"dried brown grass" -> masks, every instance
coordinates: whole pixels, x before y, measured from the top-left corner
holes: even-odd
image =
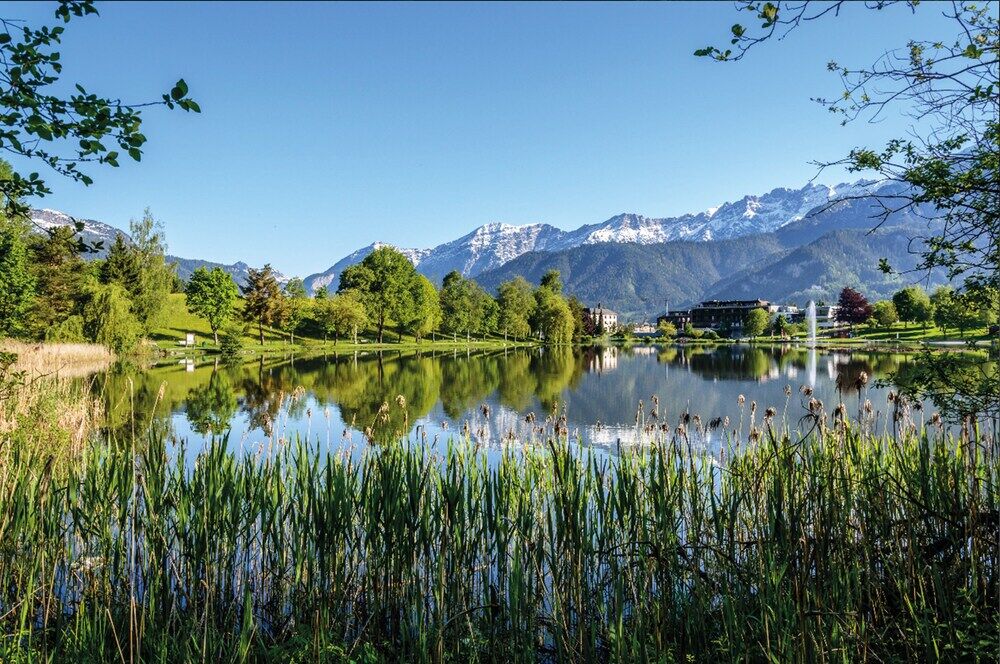
[[[42,376],[56,376],[64,378],[74,378],[88,376],[108,368],[115,359],[115,355],[105,347],[97,344],[71,343],[28,343],[11,340],[2,340],[0,344],[0,350],[17,354],[18,358],[13,368],[16,371],[24,371],[29,379]]]

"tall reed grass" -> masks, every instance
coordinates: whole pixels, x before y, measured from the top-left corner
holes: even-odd
[[[445,451],[403,442],[352,454],[327,451],[307,442],[289,443],[261,456],[232,452],[222,439],[195,456],[155,435],[141,444],[95,446],[60,480],[33,456],[8,447],[0,480],[0,661],[711,661],[993,661],[1000,650],[1000,495],[996,443],[942,440],[933,428],[894,441],[843,423],[797,438],[761,433],[749,447],[716,455],[692,451],[681,434],[612,455],[593,453],[562,437],[535,448],[506,447],[497,461],[467,441],[449,444]]]

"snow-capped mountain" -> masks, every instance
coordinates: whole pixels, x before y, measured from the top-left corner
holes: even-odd
[[[75,228],[76,224],[82,224],[82,229],[78,231],[81,238],[92,250],[82,254],[83,258],[88,260],[105,258],[116,237],[121,234],[127,242],[131,243],[131,238],[128,233],[118,228],[97,220],[76,218],[63,212],[50,209],[32,209],[30,216],[34,228],[38,233],[61,225]],[[166,255],[167,262],[176,264],[177,276],[186,281],[197,267],[213,268],[219,267],[231,275],[238,286],[243,286],[246,282],[249,266],[241,261],[231,264],[223,264],[200,259],[191,259],[170,255]],[[281,284],[287,282],[288,278],[276,271],[276,277]]]
[[[395,248],[407,257],[415,266],[419,266],[431,250],[427,249],[415,249],[401,248],[388,243],[375,242],[344,257],[324,272],[311,275],[304,279],[304,284],[308,292],[313,293],[321,288],[325,287],[332,291],[337,289],[341,272],[346,268],[361,262],[370,254],[377,249],[385,246]]]
[[[121,235],[130,240],[127,233],[117,228],[96,220],[75,218],[63,212],[50,209],[31,209],[30,218],[36,230],[45,230],[61,226],[73,227],[78,223],[84,225],[79,233],[85,243],[95,250],[86,254],[86,258],[102,258],[106,256],[117,235]]]
[[[846,197],[863,196],[877,192],[888,183],[862,180],[857,182],[832,186],[809,184],[799,189],[778,188],[761,195],[751,195],[696,213],[664,218],[651,218],[631,213],[619,214],[601,223],[585,225],[575,230],[566,231],[541,223],[520,226],[501,223],[486,224],[459,238],[430,249],[402,249],[424,275],[438,281],[451,270],[456,270],[469,277],[498,267],[526,253],[536,251],[560,251],[591,244],[612,243],[656,244],[678,240],[699,241],[724,240],[748,235],[772,232],[822,210],[832,202]],[[335,289],[341,270],[360,261],[382,243],[375,243],[341,259],[325,272],[310,276],[305,281],[310,291],[323,285]]]

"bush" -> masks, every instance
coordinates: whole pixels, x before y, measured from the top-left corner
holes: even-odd
[[[711,329],[707,329],[702,333],[701,338],[708,340],[717,340],[721,337],[716,331]]]
[[[245,326],[235,324],[231,324],[224,327],[220,334],[220,349],[223,355],[230,358],[239,355],[242,351],[244,347],[244,336],[246,332]]]
[[[84,321],[82,317],[74,314],[55,326],[48,329],[45,334],[45,340],[50,342],[71,343],[81,343],[85,341],[84,328]]]
[[[109,284],[96,290],[84,309],[83,325],[85,333],[91,340],[101,344],[119,355],[134,350],[142,336],[143,328],[133,313],[129,297],[124,288],[117,284]]]

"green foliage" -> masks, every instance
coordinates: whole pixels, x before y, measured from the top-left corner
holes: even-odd
[[[315,302],[317,320],[324,334],[324,339],[330,334],[334,335],[335,343],[342,336],[352,335],[355,343],[357,343],[357,334],[369,321],[363,304],[355,291],[351,290],[345,290],[328,299],[320,299]]]
[[[138,252],[126,241],[124,235],[119,233],[110,247],[107,257],[101,262],[99,270],[100,281],[105,284],[116,283],[127,289],[139,282],[141,269]]]
[[[45,331],[45,340],[49,342],[62,343],[80,343],[86,340],[84,328],[84,318],[80,315],[72,315]]]
[[[558,291],[553,289],[550,282],[550,286],[540,286],[535,293],[536,306],[535,311],[535,328],[546,344],[566,344],[572,342],[574,327],[573,315],[565,299]]]
[[[758,308],[752,310],[748,313],[744,322],[744,333],[751,337],[757,337],[763,334],[767,329],[769,322],[769,316],[765,310]]]
[[[303,282],[300,278],[294,277],[284,287],[278,315],[278,326],[289,335],[290,342],[294,343],[294,335],[309,313],[310,304]]]
[[[929,297],[925,291],[918,286],[909,286],[897,292],[891,297],[900,320],[908,323],[913,322],[925,325],[933,319],[934,309]]]
[[[440,305],[443,331],[455,335],[464,335],[468,337],[473,333],[486,334],[496,329],[500,312],[499,306],[477,283],[464,277],[455,270],[445,276],[440,296]]]
[[[555,293],[559,294],[563,291],[563,286],[559,270],[549,269],[542,277],[540,281],[540,287],[550,290]]]
[[[49,329],[58,325],[73,313],[80,313],[79,305],[83,301],[86,282],[86,272],[84,261],[78,256],[78,246],[72,229],[59,226],[44,236],[34,238],[31,250],[33,275],[36,283],[36,296],[30,316],[33,337],[43,338]]]
[[[218,331],[233,318],[239,294],[238,289],[230,274],[217,267],[210,270],[200,266],[193,273],[185,288],[186,300],[188,311],[208,321],[214,337],[215,343],[219,343]]]
[[[246,334],[246,329],[244,324],[240,324],[234,321],[229,321],[222,327],[221,334],[217,342],[224,357],[229,358],[234,358],[243,352],[244,345],[244,337]]]
[[[8,219],[0,212],[0,338],[24,336],[30,329],[28,317],[33,305],[35,296],[35,277],[30,267],[27,243],[28,228],[26,223]]]
[[[341,273],[338,291],[355,290],[364,305],[368,318],[375,322],[378,342],[382,343],[386,324],[391,321],[399,321],[406,318],[406,312],[413,306],[412,297],[412,290],[417,274],[413,264],[399,251],[390,247],[379,247],[367,256],[361,263],[347,268]]]
[[[138,267],[138,277],[131,282],[120,284],[129,292],[133,312],[143,329],[147,333],[159,323],[161,314],[172,289],[175,275],[173,266],[167,263],[165,258],[166,248],[163,225],[153,217],[148,207],[144,212],[142,219],[130,221],[130,235],[132,239],[132,247]]]
[[[434,286],[425,276],[417,274],[411,287],[411,307],[402,316],[401,325],[403,329],[413,335],[418,342],[425,336],[435,330],[441,323],[442,313],[437,290]]]
[[[660,337],[667,338],[672,338],[677,336],[678,332],[676,325],[669,321],[663,319],[657,322],[657,333]]]
[[[282,301],[282,293],[274,272],[269,263],[261,269],[248,268],[247,284],[241,288],[244,297],[243,320],[248,323],[256,323],[259,332],[260,344],[264,345],[264,325],[270,326],[276,323],[281,313]]]
[[[146,137],[142,132],[142,108],[157,105],[200,113],[199,105],[189,97],[186,83],[181,78],[160,101],[129,105],[114,97],[103,97],[87,91],[80,83],[71,86],[60,80],[63,64],[60,52],[55,50],[62,38],[64,27],[31,27],[13,19],[0,19],[4,29],[0,33],[0,99],[4,122],[0,123],[0,142],[6,150],[22,157],[20,164],[42,163],[59,174],[88,186],[93,180],[79,168],[81,164],[88,163],[118,167],[119,149],[136,161],[140,161]],[[0,179],[0,192],[6,200],[8,213],[26,216],[27,208],[19,200],[51,193],[45,182],[37,173],[25,174],[14,172]],[[72,18],[98,14],[91,0],[61,0],[54,17],[67,24]]]
[[[85,306],[83,312],[83,325],[86,336],[93,341],[103,345],[117,354],[126,354],[135,348],[143,334],[142,326],[132,312],[132,305],[126,291],[119,284],[111,284],[98,287]]]
[[[879,327],[887,328],[898,322],[899,318],[895,305],[891,300],[880,300],[873,305],[872,310],[872,318]]]
[[[498,304],[499,308],[498,325],[500,331],[515,338],[527,338],[531,333],[530,323],[536,305],[530,284],[521,276],[500,284],[498,291]]]

